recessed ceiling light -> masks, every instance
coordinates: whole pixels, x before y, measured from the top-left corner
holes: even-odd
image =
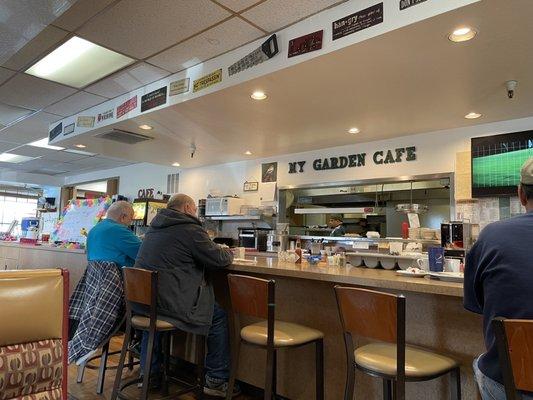
[[[243,154],[248,155],[252,155],[252,152],[248,150]]]
[[[347,131],[352,134],[355,134],[360,132],[360,130],[358,128],[354,127],[351,128]]]
[[[469,27],[462,27],[453,31],[448,37],[452,42],[462,42],[467,41],[472,39],[476,36],[477,32],[473,29]]]
[[[180,165],[180,163],[176,162],[172,164],[172,166],[177,167],[181,166]]]
[[[143,130],[152,130],[153,128],[152,126],[145,124],[141,125],[138,127]]]
[[[64,148],[57,146],[53,146],[48,144],[48,137],[45,137],[45,138],[29,143],[28,145],[35,147],[45,148],[53,150],[64,150]]]
[[[471,112],[464,116],[466,117],[463,118],[470,119],[476,119],[481,117],[482,115],[482,114],[474,112]]]
[[[31,157],[9,153],[1,153],[0,156],[0,162],[15,163],[19,163],[27,161],[32,159],[35,157]]]
[[[87,146],[83,144],[76,144],[75,147],[82,149],[86,148]]]
[[[251,96],[252,99],[257,100],[263,100],[267,98],[267,95],[262,91],[254,91]]]
[[[27,70],[25,72],[31,75],[78,88],[85,86],[134,62],[133,59],[100,46],[79,37],[75,36],[47,55]]]

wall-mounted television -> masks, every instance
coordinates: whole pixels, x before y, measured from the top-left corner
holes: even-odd
[[[533,157],[533,130],[529,131],[473,138],[471,140],[472,174],[472,197],[500,196],[516,195],[517,191],[517,187],[520,181],[520,171],[521,167],[528,158]]]

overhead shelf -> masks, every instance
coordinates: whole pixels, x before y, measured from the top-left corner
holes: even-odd
[[[372,207],[317,207],[315,208],[296,208],[294,211],[295,214],[374,214],[381,213],[384,211],[380,208]]]
[[[205,218],[210,220],[217,221],[248,221],[261,220],[270,219],[273,217],[271,216],[265,216],[259,215],[255,216],[243,215],[235,215],[231,216],[206,216]]]

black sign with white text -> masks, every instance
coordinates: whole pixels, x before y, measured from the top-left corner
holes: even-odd
[[[63,130],[63,126],[62,123],[60,123],[52,129],[49,133],[49,141],[51,141],[57,137],[61,134]]]
[[[276,34],[272,34],[260,47],[255,50],[228,67],[228,72],[229,76],[233,75],[247,69],[259,64],[275,56],[279,52]]]
[[[143,112],[159,106],[165,104],[167,99],[167,85],[161,88],[146,94],[141,97],[141,112]]]
[[[373,26],[383,22],[383,3],[380,3],[340,19],[332,23],[332,38],[335,40]]]
[[[399,5],[400,10],[404,10],[411,7],[422,3],[428,0],[400,0]]]

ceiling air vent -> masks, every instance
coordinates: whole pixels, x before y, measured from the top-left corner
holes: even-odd
[[[153,139],[152,137],[141,134],[131,132],[117,129],[112,130],[101,134],[94,135],[96,137],[113,141],[125,144],[135,144]]]

